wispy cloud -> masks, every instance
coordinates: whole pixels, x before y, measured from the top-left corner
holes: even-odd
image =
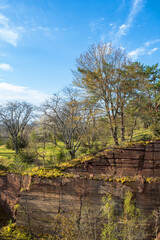
[[[128,53],[129,57],[133,59],[134,60],[135,60],[140,56],[146,54],[146,49],[143,47],[139,47],[141,48],[138,48],[130,52],[129,51],[129,55]]]
[[[118,7],[118,11],[122,11],[120,10],[123,9],[125,5],[126,0],[122,0],[120,6]]]
[[[38,104],[45,100],[48,96],[48,95],[40,91],[30,89],[30,88],[22,86],[19,86],[11,84],[4,82],[0,82],[0,102],[4,102],[12,100],[24,100],[30,102],[34,104]]]
[[[134,19],[138,12],[142,9],[143,5],[143,0],[134,0],[133,3],[131,10],[129,14],[125,23],[124,22],[121,26],[120,25],[117,33],[117,37],[119,38],[123,35],[126,35],[127,34],[127,30],[131,27]]]
[[[22,27],[17,27],[13,26],[8,18],[2,14],[0,14],[0,40],[1,40],[10,44],[16,47],[20,36],[20,32],[22,31]]]
[[[129,25],[131,24],[136,14],[142,9],[143,5],[143,0],[134,0],[133,5],[133,6],[128,17],[128,21],[127,21]]]
[[[151,55],[159,49],[160,48],[156,47],[149,49],[150,45],[152,45],[160,41],[155,40],[148,42],[144,43],[142,47],[137,48],[134,50],[130,51],[128,55],[129,55],[130,58],[132,58],[132,60],[137,60],[140,56],[145,55]]]
[[[150,55],[156,51],[158,50],[158,48],[154,48],[152,49],[146,54]]]
[[[145,46],[150,46],[155,44],[159,42],[160,42],[160,39],[156,39],[154,40],[153,40],[145,42]]]
[[[6,71],[11,71],[12,69],[12,67],[8,64],[4,63],[0,63],[0,69]]]
[[[32,31],[38,31],[49,32],[51,30],[47,27],[39,26],[35,27],[34,28],[33,26]]]

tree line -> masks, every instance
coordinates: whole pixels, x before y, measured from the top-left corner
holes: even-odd
[[[132,142],[135,128],[150,128],[156,136],[160,136],[160,129],[159,125],[160,119],[160,70],[157,63],[151,66],[142,64],[139,62],[134,62],[129,59],[124,49],[114,47],[112,43],[106,44],[99,43],[89,46],[88,50],[80,55],[76,60],[76,65],[73,71],[73,85],[64,89],[59,94],[55,94],[42,103],[39,109],[26,102],[13,101],[0,106],[0,121],[2,131],[6,133],[7,138],[11,138],[13,147],[17,153],[25,137],[27,128],[31,132],[34,128],[38,129],[36,133],[38,137],[44,144],[48,141],[52,141],[57,146],[62,147],[61,141],[69,153],[71,158],[74,158],[76,153],[82,146],[90,149],[94,146],[96,146],[101,142],[101,146],[105,146],[109,138],[112,138],[115,145],[118,145],[126,140]],[[40,113],[37,117],[38,110]]]

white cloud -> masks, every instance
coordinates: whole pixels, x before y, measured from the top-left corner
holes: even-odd
[[[20,36],[20,31],[23,29],[20,27],[11,26],[10,20],[5,16],[2,14],[0,14],[0,38],[1,40],[10,44],[16,47]]]
[[[142,8],[143,4],[143,0],[134,0],[133,6],[128,17],[128,24],[130,25],[132,22],[135,16]]]
[[[160,42],[160,39],[156,39],[154,40],[145,42],[145,46],[147,46],[147,47],[155,44],[156,43]]]
[[[146,54],[150,55],[156,51],[158,50],[158,48],[154,48],[152,49]]]
[[[117,36],[119,39],[122,35],[126,35],[127,34],[127,30],[131,27],[133,21],[137,13],[142,9],[143,5],[143,0],[134,0],[132,8],[127,18],[126,23],[125,23],[120,26],[119,27],[118,34],[117,32]]]
[[[137,60],[139,56],[145,55],[147,55],[145,54],[150,55],[157,51],[159,48],[155,48],[157,47],[150,49],[148,49],[150,45],[151,44],[145,44],[149,42],[147,42],[142,46],[144,47],[140,47],[130,52],[129,52],[128,56],[131,58],[133,59],[131,60]]]
[[[139,47],[141,48],[138,48],[128,53],[130,54],[128,54],[130,58],[131,57],[134,61],[135,60],[141,55],[147,54],[146,53],[146,49],[143,47]]]
[[[48,95],[44,93],[37,90],[33,90],[27,87],[21,86],[19,86],[11,84],[4,82],[0,82],[0,103],[3,103],[7,101],[18,100],[22,100],[33,103],[34,104],[38,104],[42,102],[47,98],[48,98]]]
[[[8,64],[4,63],[0,63],[0,69],[6,71],[11,71],[12,69],[12,67]]]
[[[119,34],[119,36],[126,35],[126,31],[129,27],[129,25],[127,24],[122,24],[119,28],[118,36]]]
[[[17,45],[17,43],[19,36],[18,32],[14,31],[15,30],[8,29],[0,28],[0,39],[6,42],[11,44],[12,45],[16,47]]]

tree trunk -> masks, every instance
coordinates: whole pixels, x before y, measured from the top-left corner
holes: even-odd
[[[125,141],[125,133],[124,120],[124,114],[122,109],[121,114],[121,141]]]
[[[113,138],[115,145],[119,145],[118,140],[117,131],[117,127],[113,128],[114,127],[110,127],[111,134]]]
[[[110,115],[110,113],[108,110],[108,119],[110,127],[111,134],[113,138],[115,145],[119,145],[118,140],[117,130],[116,121],[114,121],[115,125],[115,126],[114,128],[112,122],[113,124],[113,122]]]
[[[117,127],[115,127],[114,130],[113,136],[115,145],[119,145],[118,140]]]
[[[18,154],[18,148],[19,150],[18,144],[18,140],[17,137],[14,141],[15,153],[16,154]]]
[[[132,142],[133,134],[135,128],[137,123],[138,113],[137,114],[135,118],[134,123],[134,124],[131,130],[130,138],[130,142]]]

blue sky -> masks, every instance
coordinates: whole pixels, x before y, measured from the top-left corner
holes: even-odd
[[[159,62],[160,50],[160,1],[156,0],[65,0],[0,0],[0,103],[15,99],[28,101],[37,104],[41,102],[47,97],[60,90],[65,86],[72,83],[72,76],[71,69],[75,69],[75,60],[82,52],[86,51],[89,45],[93,43],[104,42],[104,43],[112,41],[115,45],[124,47],[131,58],[140,61],[145,64],[154,64]]]

